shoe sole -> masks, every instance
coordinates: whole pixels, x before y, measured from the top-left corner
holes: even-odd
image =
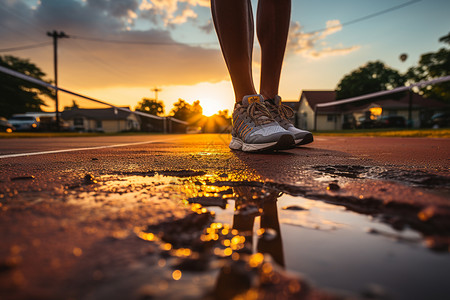
[[[274,142],[257,144],[249,144],[245,143],[240,139],[236,137],[232,137],[229,147],[233,150],[240,150],[246,152],[259,152],[268,151],[285,150],[294,148],[295,144],[293,136],[289,134],[285,134],[280,137],[278,141]]]
[[[308,133],[303,139],[295,140],[295,145],[298,146],[305,145],[313,142],[314,141],[313,136],[312,134]]]

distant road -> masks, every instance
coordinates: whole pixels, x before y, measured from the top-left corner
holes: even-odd
[[[143,144],[147,144],[180,138],[176,135],[140,135],[138,136],[106,136],[84,137],[63,137],[41,138],[29,138],[7,139],[1,140],[0,145],[0,158],[27,156],[27,154],[36,155],[42,155],[48,153],[58,153],[78,151],[96,150],[105,148],[122,147],[126,146],[130,147]]]

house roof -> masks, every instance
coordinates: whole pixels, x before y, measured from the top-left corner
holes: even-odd
[[[309,105],[314,111],[315,109],[317,104],[331,102],[336,100],[336,93],[335,91],[325,90],[317,90],[315,91],[303,91],[301,96],[300,99],[299,103],[301,102],[304,97],[309,104]],[[336,112],[339,110],[337,106],[332,106],[334,107],[330,107],[320,108],[319,113],[331,113]]]
[[[62,119],[72,119],[78,117],[84,117],[89,119],[100,120],[121,120],[126,119],[132,113],[121,110],[117,110],[112,107],[111,108],[89,109],[83,109],[75,108],[68,110],[64,110],[61,114]],[[128,110],[129,110],[129,107],[120,107]]]
[[[367,109],[373,104],[377,104],[384,109],[399,110],[404,109],[408,109],[409,105],[409,94],[405,92],[401,99],[397,99],[393,98],[389,99],[374,99],[370,101],[370,99],[366,100],[363,104],[357,102],[350,104],[345,104],[320,108],[319,113],[324,113],[348,111],[348,112]],[[315,109],[316,105],[320,103],[328,103],[336,100],[336,91],[303,91],[301,99],[305,98],[308,102],[312,109]],[[412,93],[412,109],[423,109],[430,108],[439,109],[447,106],[443,103],[434,99],[426,98],[416,93]],[[369,105],[367,101],[371,102]]]
[[[316,91],[304,91],[303,90],[301,100],[304,96],[307,100],[312,109],[315,109],[316,105],[320,103],[326,103],[331,102],[336,100],[336,92],[334,91],[320,90]]]

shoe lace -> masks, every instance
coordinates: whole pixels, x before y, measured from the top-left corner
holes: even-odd
[[[252,119],[254,121],[256,125],[262,125],[274,122],[274,119],[269,111],[265,105],[259,102],[255,102],[250,104],[247,108],[247,112],[248,114]]]
[[[271,112],[275,113],[275,115],[280,117],[280,120],[285,119],[283,120],[288,120],[294,116],[294,110],[290,107],[281,103],[277,106],[277,105],[266,102],[266,104]]]

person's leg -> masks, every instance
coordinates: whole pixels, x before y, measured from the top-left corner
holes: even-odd
[[[267,196],[266,196],[262,205],[263,212],[261,216],[260,223],[260,228],[267,230],[273,229],[276,233],[276,235],[270,238],[265,237],[264,235],[259,237],[257,246],[258,252],[267,253],[271,255],[275,262],[277,262],[280,266],[285,267],[284,254],[282,240],[277,208],[277,200],[278,192],[272,192]]]
[[[260,93],[266,99],[273,99],[278,93],[279,84],[283,60],[287,41],[290,21],[291,9],[291,0],[259,0],[257,12],[257,34],[259,42],[261,46],[261,70]]]
[[[294,134],[295,145],[302,145],[310,143],[314,140],[311,133],[307,131],[295,128],[289,119],[293,116],[293,111],[282,103],[278,93],[281,72],[288,36],[291,11],[291,0],[259,0],[257,14],[257,33],[259,42],[261,46],[261,70],[260,93],[266,101],[265,104],[274,119],[285,129]]]
[[[232,116],[233,125],[231,134],[232,138],[229,147],[234,150],[240,150],[248,152],[276,150],[282,150],[292,148],[294,144],[294,136],[275,121],[263,103],[264,99],[255,90],[252,73],[252,55],[254,36],[254,27],[252,10],[250,0],[211,0],[211,9],[215,27],[221,47],[222,52],[230,75],[234,90],[236,101]]]
[[[252,74],[252,53],[254,37],[254,25],[251,4],[250,0],[211,0],[211,9],[215,27],[222,51],[232,82],[235,94],[236,101],[241,101],[244,96],[256,94]]]

